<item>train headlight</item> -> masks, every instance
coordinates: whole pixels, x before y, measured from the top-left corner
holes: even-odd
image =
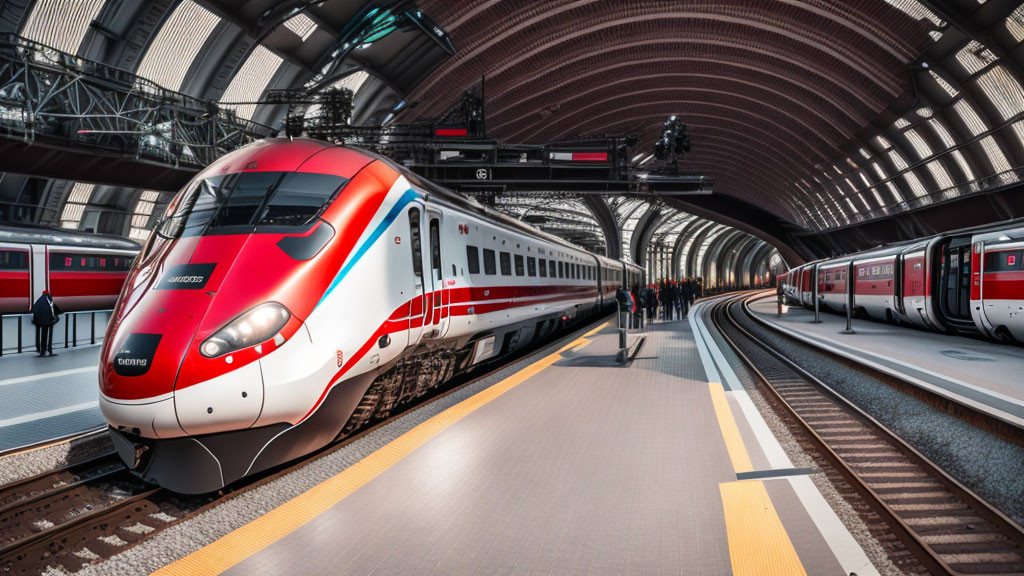
[[[291,316],[289,311],[283,306],[277,303],[269,302],[257,306],[247,311],[225,325],[204,341],[200,347],[200,353],[207,358],[213,358],[270,340],[286,325]]]

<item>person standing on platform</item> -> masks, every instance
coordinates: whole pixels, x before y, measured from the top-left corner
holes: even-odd
[[[617,304],[619,317],[618,320],[618,328],[628,328],[627,321],[627,315],[631,305],[630,302],[630,294],[623,288],[619,286],[616,291],[616,295],[615,296]]]
[[[641,289],[638,283],[635,283],[630,290],[634,303],[632,315],[632,329],[638,329],[642,328],[642,306],[643,308]]]
[[[663,311],[662,316],[665,321],[672,321],[672,311],[671,302],[670,285],[666,280],[662,280],[660,298]]]
[[[651,284],[646,289],[645,304],[647,308],[647,317],[648,323],[652,323],[655,320],[657,312],[657,293],[655,288],[656,284]]]
[[[692,283],[690,278],[686,278],[681,283],[681,291],[682,313],[684,316],[688,313],[690,301],[692,298]]]
[[[32,321],[36,328],[36,349],[40,357],[47,355],[52,356],[56,355],[52,352],[53,326],[58,322],[59,308],[56,307],[49,292],[44,290],[42,294],[35,302],[33,306],[33,316]]]

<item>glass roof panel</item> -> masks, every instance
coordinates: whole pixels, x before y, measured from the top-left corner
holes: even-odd
[[[1006,28],[1018,43],[1024,40],[1024,5],[1022,5],[1017,8],[1006,18],[1005,23]]]
[[[240,102],[257,102],[282,63],[282,59],[262,45],[257,45],[243,65],[239,69],[225,91],[221,99],[223,103]],[[251,119],[258,104],[251,103],[226,106],[234,109],[239,116],[246,119]]]
[[[84,210],[90,199],[96,185],[76,182],[72,187],[64,206],[61,216],[61,227],[65,228],[74,229],[79,228],[80,223]]]
[[[1003,120],[1008,120],[1024,111],[1024,91],[1021,86],[1009,73],[1003,66],[997,66],[977,77],[976,81],[980,89],[993,104],[999,112]]]
[[[954,104],[953,109],[974,136],[980,135],[989,129],[974,109],[965,99],[961,99]]]
[[[954,97],[959,96],[959,91],[943,78],[939,75],[933,70],[929,70],[929,73],[933,79],[949,96]]]
[[[969,74],[973,74],[981,70],[998,59],[991,51],[979,42],[972,40],[956,54],[956,60]]]
[[[180,90],[185,77],[192,63],[220,20],[218,17],[191,0],[184,0],[175,10],[160,29],[140,62],[137,74],[152,81],[165,88],[176,91]]]
[[[105,0],[37,0],[19,35],[68,53],[76,54],[92,22],[104,4]]]
[[[305,13],[300,13],[284,22],[285,27],[293,32],[297,35],[304,41],[308,39],[311,34],[315,31],[316,25],[313,20],[309,18]]]

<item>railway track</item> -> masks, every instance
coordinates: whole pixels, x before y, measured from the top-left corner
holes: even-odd
[[[711,315],[723,336],[764,388],[818,446],[819,451],[890,526],[893,532],[930,572],[939,574],[1024,574],[1024,532],[1021,527],[984,501],[870,416],[835,392],[832,388],[781,354],[736,321],[732,308],[741,306],[744,296],[717,305]]]
[[[111,557],[173,525],[198,515],[228,499],[281,477],[317,459],[332,453],[423,406],[441,399],[494,374],[511,364],[562,339],[558,338],[511,358],[481,373],[471,373],[457,378],[420,402],[402,407],[398,412],[344,437],[324,448],[295,462],[256,476],[240,484],[211,495],[199,496],[181,495],[147,484],[130,473],[114,452],[0,487],[0,576],[34,576],[55,568],[71,573],[85,566]],[[561,337],[569,338],[596,326],[599,320]]]

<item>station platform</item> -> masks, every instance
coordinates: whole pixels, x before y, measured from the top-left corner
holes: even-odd
[[[820,347],[857,361],[867,361],[875,368],[908,380],[923,388],[988,414],[1018,427],[1024,427],[1024,351],[1019,347],[978,339],[932,332],[862,319],[853,321],[854,334],[840,334],[846,327],[846,317],[823,311],[819,314],[821,323],[815,325],[813,311],[798,306],[786,306],[781,317],[777,317],[777,300],[773,291],[770,296],[755,300],[750,305],[751,311],[761,319],[803,342]]]
[[[533,363],[430,418],[310,490],[155,572],[161,576],[211,574],[262,575],[293,574],[299,565],[303,574],[507,574],[511,573],[813,575],[877,574],[861,547],[826,502],[805,469],[795,469],[737,379],[715,358],[722,358],[701,319],[702,304],[685,320],[648,325],[646,343],[628,367],[615,364],[617,333],[608,323],[537,356]]]
[[[0,453],[101,428],[107,426],[98,405],[98,360],[100,345],[90,345],[57,350],[57,355],[50,357],[40,357],[33,353],[0,356]]]

